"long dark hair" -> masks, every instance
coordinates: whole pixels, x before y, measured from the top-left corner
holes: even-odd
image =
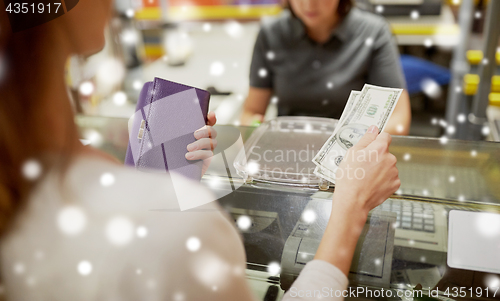
[[[47,34],[46,29],[43,25],[13,34],[5,12],[0,12],[0,64],[4,74],[0,74],[0,236],[4,235],[13,223],[14,219],[24,206],[34,186],[43,177],[31,178],[23,173],[23,167],[28,162],[34,162],[43,172],[57,165],[67,163],[73,153],[74,147],[73,138],[78,135],[70,104],[61,107],[59,111],[64,117],[65,133],[69,133],[71,137],[64,138],[64,143],[51,151],[50,157],[43,154],[51,143],[53,134],[48,129],[47,124],[51,122],[50,116],[42,116],[43,107],[51,104],[40,103],[40,97],[48,88],[39,87],[38,82],[46,76],[40,60],[46,49],[42,45],[47,42],[46,38]],[[61,99],[67,98],[65,91],[61,91]]]
[[[354,5],[353,0],[339,0],[339,3],[337,11],[340,17],[344,17],[347,15]]]

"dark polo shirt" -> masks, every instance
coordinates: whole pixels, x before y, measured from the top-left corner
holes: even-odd
[[[328,41],[323,44],[319,44],[311,40],[306,33],[303,23],[288,11],[283,12],[278,18],[264,20],[257,38],[254,49],[250,71],[250,83],[252,87],[272,89],[278,100],[278,115],[297,115],[339,118],[344,108],[351,90],[361,90],[365,83],[394,88],[406,88],[397,47],[393,38],[388,23],[381,17],[354,7],[332,33]]]

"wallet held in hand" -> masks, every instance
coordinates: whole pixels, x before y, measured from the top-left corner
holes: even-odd
[[[188,144],[195,142],[194,132],[206,125],[210,93],[200,89],[161,79],[156,77],[154,81],[145,83],[139,97],[135,113],[131,119],[129,129],[129,143],[125,161],[126,165],[134,166],[140,170],[164,173],[173,170],[191,179],[200,181],[203,161],[190,161],[185,158]]]

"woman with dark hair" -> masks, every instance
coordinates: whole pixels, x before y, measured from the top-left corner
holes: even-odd
[[[388,25],[382,17],[361,10],[353,6],[352,0],[288,0],[288,8],[279,18],[264,21],[255,44],[250,71],[250,87],[241,118],[241,123],[247,125],[257,121],[262,121],[270,100],[277,99],[278,115],[294,115],[326,117],[339,119],[342,113],[351,90],[361,90],[365,83],[381,86],[397,88],[406,88],[399,60],[399,54]],[[404,91],[385,130],[391,134],[408,134],[411,120],[411,112],[408,93]]]
[[[92,300],[255,300],[245,277],[245,256],[243,244],[235,227],[208,190],[186,179],[179,179],[174,185],[168,175],[142,173],[123,166],[105,154],[81,144],[64,80],[64,70],[67,57],[72,54],[88,55],[100,50],[104,44],[103,32],[111,7],[111,0],[81,0],[71,11],[49,22],[13,34],[4,10],[0,10],[0,66],[6,68],[0,74],[0,251],[2,287],[7,300],[87,301]],[[331,218],[314,260],[307,264],[294,285],[295,289],[316,291],[325,287],[343,291],[347,286],[347,277],[354,250],[369,211],[395,192],[400,184],[394,156],[388,152],[390,136],[373,126],[349,152],[340,168],[364,169],[364,179],[344,177],[338,180],[332,207]],[[213,153],[210,146],[215,144],[207,129],[194,134],[198,140],[188,147],[191,160],[205,159]],[[180,211],[176,196],[178,191],[204,205],[192,210]],[[371,159],[375,150],[378,160],[358,162],[348,160],[362,157]],[[209,112],[208,126],[215,124],[215,116]],[[306,299],[286,295],[285,300]]]

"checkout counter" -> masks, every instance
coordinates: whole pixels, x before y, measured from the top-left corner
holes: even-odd
[[[493,295],[500,281],[500,248],[483,248],[481,254],[467,254],[468,246],[480,244],[482,232],[489,234],[500,229],[496,215],[489,221],[487,212],[500,213],[500,143],[394,136],[389,150],[399,159],[397,164],[402,184],[397,193],[371,212],[358,243],[349,276],[350,286],[389,290],[393,293],[392,300],[412,300],[403,294],[417,289],[427,293],[434,291],[439,293],[439,299],[460,299],[465,289],[466,299],[500,299],[500,289]],[[274,300],[289,288],[306,263],[313,259],[331,210],[331,199],[334,189],[311,175],[314,167],[310,160],[334,129],[336,121],[330,119],[322,120],[297,117],[281,117],[257,127],[216,126],[218,144],[211,166],[201,181],[213,191],[222,207],[231,215],[242,234],[247,257],[247,275],[253,286],[267,288],[260,292],[262,300]],[[96,145],[120,159],[124,159],[127,143],[127,119],[81,116],[76,118],[84,138]],[[292,154],[291,149],[297,155],[309,156],[309,160],[287,160],[277,159],[279,155]],[[475,222],[482,226],[477,229],[471,222],[478,213],[487,218]],[[277,263],[281,266],[278,272],[270,273],[269,268]]]

